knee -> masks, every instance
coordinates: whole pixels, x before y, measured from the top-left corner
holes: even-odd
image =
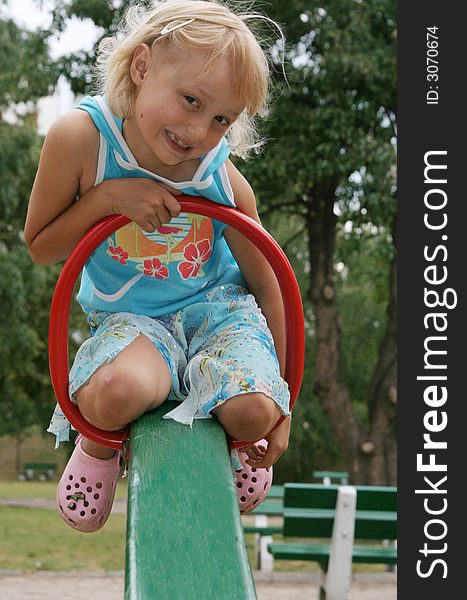
[[[106,423],[110,427],[114,427],[125,424],[124,414],[126,406],[131,400],[132,387],[129,374],[125,375],[117,369],[103,367],[101,370],[96,372],[93,379],[94,405],[96,416],[102,423]]]
[[[95,373],[93,382],[94,408],[97,419],[108,427],[113,428],[124,427],[126,424],[134,419],[134,411],[135,403],[144,403],[144,396],[148,394],[138,377],[133,373],[108,365]]]
[[[222,424],[228,433],[240,441],[246,441],[259,440],[269,433],[279,418],[281,413],[279,408],[273,400],[261,393],[249,393],[231,398],[218,408],[218,416]]]

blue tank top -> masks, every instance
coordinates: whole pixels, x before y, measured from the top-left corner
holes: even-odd
[[[182,213],[152,233],[144,232],[136,223],[131,222],[114,233],[94,251],[83,269],[78,299],[84,311],[130,312],[155,317],[175,312],[202,299],[207,292],[220,285],[232,283],[245,286],[245,282],[222,234],[225,224],[199,215]],[[114,116],[102,96],[86,96],[77,107],[88,112],[100,134],[98,165],[95,185],[112,178],[146,177],[163,182],[189,195],[201,196],[219,204],[235,206],[234,199],[225,164],[230,151],[223,137],[218,145],[200,159],[200,165],[191,181],[174,182],[140,167],[122,136],[123,120]]]

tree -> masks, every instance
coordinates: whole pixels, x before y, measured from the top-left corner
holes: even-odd
[[[74,0],[70,2],[66,0],[56,0],[52,15],[52,23],[49,33],[59,33],[63,31],[71,18],[90,19],[102,30],[101,38],[114,33],[126,10],[131,3],[131,0],[123,0],[117,3],[110,0]],[[88,93],[92,80],[92,67],[95,56],[95,50],[88,51],[84,50],[67,54],[58,59],[57,64],[60,74],[64,75],[70,83],[73,93],[77,95]],[[145,5],[151,4],[150,0],[143,0],[140,4]]]
[[[47,374],[46,342],[47,338],[47,310],[56,270],[39,268],[32,264],[22,237],[22,232],[29,193],[37,164],[42,139],[35,132],[33,108],[35,100],[50,93],[57,78],[57,72],[48,56],[45,32],[32,33],[21,30],[10,20],[0,18],[0,153],[2,157],[0,165],[0,301],[2,308],[0,319],[0,402],[3,418],[0,423],[0,434],[11,433],[18,435],[29,425],[39,420],[46,421],[45,406],[51,407],[51,390]],[[2,117],[8,108],[12,122],[7,122]],[[17,102],[29,103],[20,112]]]
[[[315,342],[314,389],[332,426],[353,481],[363,483],[395,483],[396,471],[395,451],[396,311],[395,277],[396,271],[394,238],[395,224],[394,180],[395,94],[395,6],[391,0],[323,0],[313,6],[298,0],[274,6],[269,13],[275,18],[286,22],[289,87],[280,83],[280,94],[272,108],[264,133],[276,141],[268,149],[261,164],[253,162],[247,170],[261,200],[267,199],[267,211],[276,210],[298,224],[292,251],[302,251],[306,243],[306,264],[309,270],[306,298],[311,307]],[[346,223],[352,228],[345,234],[356,249],[371,242],[390,264],[388,272],[387,317],[376,360],[367,384],[366,413],[363,420],[358,418],[356,399],[352,399],[345,376],[342,332],[346,325],[341,318],[336,290],[336,266]]]
[[[306,468],[300,451],[307,444],[324,455],[333,434],[319,415],[317,398],[331,425],[354,482],[395,483],[395,256],[394,148],[395,126],[395,7],[392,0],[323,0],[312,6],[303,0],[267,5],[268,15],[285,24],[288,85],[283,81],[279,67],[275,75],[275,100],[263,131],[273,141],[259,160],[242,165],[257,193],[262,215],[289,252],[304,294],[310,352],[301,401],[296,407],[290,456],[302,461],[294,471],[302,479]],[[70,17],[91,18],[107,32],[112,32],[129,2],[123,2],[117,7],[109,0],[97,3],[91,0],[75,0],[71,3],[57,2],[54,23],[60,29]],[[66,57],[60,65],[76,92],[88,91],[92,53]],[[354,323],[349,306],[363,306],[370,295],[376,296],[372,308],[379,328]],[[362,332],[363,326],[369,339],[364,353],[351,348],[354,337],[344,335],[350,330]],[[357,377],[348,366],[358,358],[363,376]],[[378,274],[372,281],[365,277],[365,265],[371,265]],[[365,281],[366,289],[356,291],[356,281]],[[357,252],[364,256],[365,263],[356,260]],[[338,264],[344,265],[341,273],[335,271]],[[388,307],[386,316],[382,315],[382,306]]]

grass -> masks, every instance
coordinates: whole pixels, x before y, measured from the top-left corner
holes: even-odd
[[[29,481],[0,481],[0,498],[24,498],[55,499],[55,495],[57,486],[57,482],[51,481],[47,482]],[[116,493],[116,498],[124,500],[127,496],[127,479],[120,478],[118,482]]]
[[[87,571],[85,572],[124,570],[125,552],[125,534],[126,520],[124,515],[117,514],[111,515],[104,528],[98,532],[89,535],[80,533],[67,526],[54,510],[10,507],[0,505],[0,530],[2,534],[2,542],[0,546],[0,569],[15,569],[23,571],[42,570]],[[10,482],[0,481],[0,498],[32,498],[55,499],[56,482]],[[275,571],[311,572],[317,570],[317,564],[306,561],[286,561],[276,560]],[[250,564],[255,565],[254,552],[254,534],[246,534],[246,540]],[[384,571],[383,565],[354,565],[354,571]],[[127,496],[127,479],[119,480],[116,497],[123,499]],[[274,541],[280,542],[284,541],[283,536],[274,536]],[[297,543],[304,540],[295,539]]]
[[[2,533],[2,543],[0,547],[0,568],[27,571],[39,569],[44,570],[52,570],[103,571],[124,569],[125,534],[125,515],[112,515],[103,529],[91,535],[81,534],[66,525],[54,510],[41,509],[15,508],[0,506],[0,529]]]
[[[2,542],[0,546],[0,569],[18,569],[23,571],[36,570],[75,570],[80,571],[123,570],[125,549],[125,516],[119,514],[111,515],[104,528],[98,532],[91,535],[82,534],[67,526],[58,515],[56,510],[23,508],[0,506],[0,530],[2,534]],[[0,498],[36,498],[55,500],[57,482],[38,482],[0,481]],[[127,490],[127,479],[119,480],[116,494],[117,498],[126,498]]]
[[[95,572],[103,571],[124,570],[125,562],[125,515],[111,515],[103,530],[90,535],[82,534],[67,526],[54,510],[22,508],[0,506],[0,531],[2,531],[2,543],[0,549],[0,569],[12,569],[24,571],[47,570]],[[276,561],[276,570],[301,572],[315,570],[316,566],[311,563],[304,562]],[[254,536],[249,533],[246,537],[248,553],[251,564],[254,564]]]

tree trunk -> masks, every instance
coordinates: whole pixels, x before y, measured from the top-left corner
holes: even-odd
[[[373,451],[366,456],[367,482],[374,485],[384,483],[388,485],[397,485],[397,464],[395,418],[395,410],[397,399],[397,365],[396,361],[397,335],[397,256],[395,251],[390,267],[388,281],[389,296],[388,301],[386,330],[380,346],[378,358],[369,388],[368,399],[369,437],[373,445]],[[392,229],[392,236],[395,245],[396,234],[395,218]]]
[[[317,351],[315,369],[315,391],[334,429],[341,451],[347,462],[347,467],[352,481],[360,481],[360,467],[357,455],[360,432],[348,391],[342,380],[341,361],[341,328],[335,300],[333,257],[335,248],[336,218],[333,209],[337,181],[329,180],[315,185],[308,197],[308,234],[310,258],[310,285],[308,293],[315,315],[316,323]]]
[[[313,308],[316,321],[317,352],[315,370],[315,391],[333,427],[352,482],[362,484],[395,484],[395,449],[394,416],[396,370],[395,357],[396,307],[395,303],[396,285],[396,265],[394,257],[390,271],[390,299],[388,305],[388,322],[369,389],[368,411],[369,431],[362,430],[356,418],[348,390],[342,378],[341,357],[341,326],[336,304],[333,261],[335,246],[337,218],[333,211],[337,181],[330,179],[316,184],[308,195],[308,237],[311,269],[308,296]]]

